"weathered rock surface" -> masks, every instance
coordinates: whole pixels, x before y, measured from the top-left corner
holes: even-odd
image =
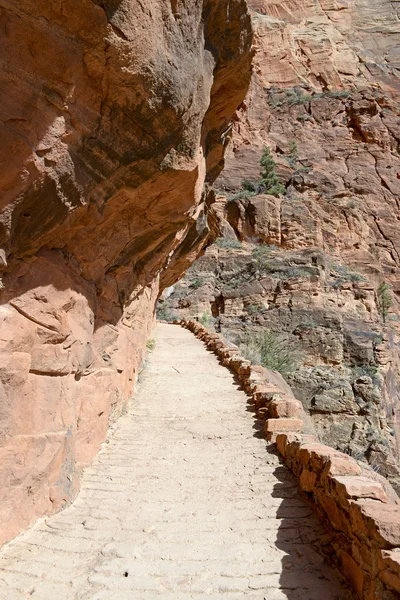
[[[222,169],[226,129],[247,88],[250,75],[251,31],[245,0],[146,2],[135,0],[93,0],[50,2],[43,0],[0,1],[2,61],[0,110],[2,133],[0,152],[0,257],[2,277],[0,383],[1,405],[0,543],[12,537],[40,515],[57,510],[76,495],[79,471],[96,454],[110,421],[121,413],[131,395],[152,321],[161,271],[166,282],[173,282],[196,255],[207,230],[203,214],[209,186]]]
[[[161,324],[155,333],[156,344],[128,412],[115,426],[113,434],[84,474],[81,491],[73,505],[60,513],[44,519],[0,550],[1,599],[24,600],[30,597],[42,600],[96,598],[104,600],[209,600],[213,598],[257,600],[287,600],[288,592],[294,600],[349,600],[353,597],[332,568],[332,554],[327,544],[325,531],[312,514],[307,500],[300,495],[295,480],[274,452],[267,452],[264,440],[254,436],[254,420],[247,408],[248,397],[237,386],[233,377],[193,335],[177,326]]]
[[[399,73],[398,50],[400,38],[396,5],[388,0],[347,2],[250,0],[257,50],[251,88],[234,128],[224,171],[216,182],[217,198],[211,223],[214,238],[223,235],[227,240],[209,248],[167,302],[170,311],[187,316],[213,315],[222,333],[237,342],[246,330],[272,329],[300,359],[288,380],[307,411],[322,441],[367,462],[378,472],[398,483],[400,438],[399,409],[400,358],[399,353],[399,209],[400,187]],[[244,192],[242,180],[258,181],[260,174],[259,161],[265,144],[270,148],[287,193],[279,197]],[[384,323],[376,294],[380,282],[390,283],[392,305]]]
[[[286,376],[296,396],[310,415],[311,423],[323,442],[370,464],[377,472],[389,477],[396,485],[399,476],[398,455],[395,435],[398,427],[393,408],[397,409],[396,396],[391,396],[390,381],[396,374],[396,321],[383,322],[376,303],[375,286],[360,275],[339,263],[339,259],[315,248],[300,250],[287,250],[268,244],[256,244],[224,238],[209,248],[165,301],[161,310],[176,316],[194,315],[203,322],[208,319],[225,337],[237,344],[245,340],[246,334],[264,330],[272,331],[283,349],[291,358]]]

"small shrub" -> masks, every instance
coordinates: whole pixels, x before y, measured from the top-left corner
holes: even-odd
[[[251,192],[256,192],[257,184],[258,183],[250,180],[243,180],[242,182],[242,186],[244,190]]]
[[[245,307],[245,310],[249,316],[253,316],[263,312],[264,311],[264,307],[258,304],[250,304]]]
[[[296,173],[310,173],[312,170],[312,168],[307,166],[301,165],[301,166],[296,168]]]
[[[273,95],[268,97],[268,102],[271,107],[278,108],[284,105],[284,104],[283,100],[279,100],[276,96]]]
[[[213,319],[211,315],[207,313],[204,312],[198,319],[199,323],[201,323],[204,327],[208,328],[213,323]]]
[[[242,248],[242,245],[240,241],[227,238],[218,238],[215,243],[219,248],[235,249]]]
[[[255,365],[262,365],[262,360],[261,351],[258,345],[254,343],[247,341],[239,344],[239,349],[244,357],[248,360]]]
[[[289,147],[289,153],[286,158],[286,159],[289,165],[295,170],[298,162],[298,149],[296,140],[291,140]]]
[[[156,316],[158,320],[162,320],[164,321],[171,322],[177,319],[178,318],[176,314],[171,311],[170,307],[162,304],[158,306],[157,307],[156,312]]]
[[[378,367],[373,365],[367,364],[351,366],[351,381],[353,382],[362,377],[366,376],[370,377],[375,384],[378,371]]]
[[[280,183],[277,184],[264,191],[266,192],[265,193],[275,197],[279,197],[279,196],[284,194],[285,192],[285,187]]]
[[[266,368],[277,371],[284,376],[289,375],[295,371],[299,365],[300,359],[299,353],[285,340],[272,331],[262,331],[258,332],[247,332],[243,341],[240,345],[240,349],[244,356],[253,362],[257,362]]]
[[[389,321],[397,322],[399,321],[399,317],[397,315],[393,314],[392,315],[388,315],[386,320]]]
[[[300,278],[311,277],[311,273],[305,269],[297,268],[290,268],[280,273],[273,276],[278,276],[283,279],[296,278]]]
[[[270,253],[280,249],[275,246],[261,245],[253,249],[252,255],[256,260],[256,269],[263,274],[268,274],[276,278],[282,279],[299,278],[303,277],[304,278],[312,276],[312,272],[306,269],[283,266],[271,263]]]
[[[239,275],[235,277],[231,277],[229,281],[224,285],[224,289],[225,291],[229,291],[237,289],[238,287],[244,283],[248,282],[248,277],[247,277],[243,275]]]
[[[311,277],[313,274],[305,269],[290,267],[282,267],[274,266],[266,263],[260,267],[260,270],[271,275],[272,277],[280,279],[285,280],[293,278],[304,278]]]
[[[203,286],[204,284],[204,279],[200,278],[196,278],[190,283],[190,287],[196,290]]]
[[[302,122],[308,121],[312,121],[313,119],[312,115],[311,115],[307,113],[297,116],[297,121]]]
[[[360,274],[356,273],[349,273],[348,277],[351,282],[365,282],[366,280],[366,278]]]
[[[187,288],[179,284],[175,285],[172,293],[171,296],[172,297],[176,299],[180,299],[185,298],[188,294],[189,293]]]
[[[392,300],[390,292],[391,288],[386,282],[382,282],[379,286],[376,293],[377,297],[377,301],[378,307],[385,324],[388,314],[389,310],[392,305]]]
[[[256,247],[252,250],[252,255],[255,259],[256,268],[260,271],[266,272],[265,271],[269,272],[270,270],[269,262],[271,252],[275,250],[280,250],[276,246],[272,245],[263,244]]]
[[[359,282],[366,281],[365,277],[358,273],[351,272],[347,266],[343,265],[332,265],[331,268],[335,271],[337,276],[331,284],[334,289],[339,289],[344,283],[349,282]]]
[[[286,103],[290,107],[298,105],[306,105],[312,100],[323,98],[331,98],[344,99],[350,97],[351,93],[346,90],[336,90],[310,94],[304,92],[304,90],[300,88],[294,88],[286,90],[286,100],[278,98],[272,93],[276,90],[268,89],[269,95],[268,101],[271,107],[279,107]]]
[[[232,202],[236,200],[247,199],[255,195],[255,192],[254,192],[247,190],[242,190],[233,194],[228,196],[228,202]]]
[[[298,147],[297,143],[295,139],[294,139],[290,141],[289,148],[289,155],[292,159],[297,161],[298,159]]]
[[[325,95],[328,97],[341,99],[344,98],[348,98],[352,95],[351,94],[349,91],[345,90],[340,90],[336,91],[331,91],[325,92]]]
[[[308,103],[309,103],[312,98],[313,97],[309,94],[303,94],[303,92],[299,90],[288,90],[287,93],[288,103],[289,107],[291,107],[297,105],[304,105]]]
[[[156,341],[152,338],[151,338],[147,340],[146,345],[146,349],[151,352],[152,351],[153,351],[156,345]]]
[[[343,90],[334,90],[332,91],[326,91],[319,93],[313,95],[313,99],[326,98],[334,98],[339,99],[346,98],[350,97],[351,93],[349,91]]]
[[[274,251],[278,251],[281,249],[277,246],[272,244],[261,244],[252,249],[252,255],[257,258],[260,257],[269,256],[270,253]]]
[[[379,334],[376,334],[373,339],[373,346],[374,348],[379,345],[382,344],[383,340],[383,335]]]
[[[298,326],[297,326],[293,333],[294,333],[299,329],[307,329],[312,328],[310,329],[318,328],[319,326],[316,322],[316,321],[312,319],[301,322]]]

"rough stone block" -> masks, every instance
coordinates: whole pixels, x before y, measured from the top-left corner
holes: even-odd
[[[287,456],[286,455],[286,449],[288,442],[288,435],[290,434],[278,434],[276,438],[276,445],[278,450],[283,457]]]
[[[230,356],[226,356],[221,359],[224,366],[228,368],[231,368],[232,364],[232,357]]]
[[[221,354],[225,357],[235,357],[239,356],[239,350],[236,348],[229,347],[225,347],[225,348]]]
[[[364,541],[358,540],[353,534],[352,538],[351,549],[351,554],[354,559],[359,566],[367,573],[376,573],[377,555],[376,548],[372,547]]]
[[[243,361],[245,361],[244,357],[243,357],[239,354],[240,355],[235,356],[232,358],[231,367],[237,372],[242,364]]]
[[[280,394],[279,390],[277,388],[256,384],[253,389],[252,394],[255,402],[256,408],[264,406],[276,397],[278,396],[281,400],[286,399],[284,395]]]
[[[250,371],[251,362],[247,360],[242,360],[239,365],[238,370],[239,377],[241,380],[246,378],[248,377],[249,369]]]
[[[360,500],[351,502],[350,511],[350,516],[352,528],[355,533],[374,540],[384,549],[388,549],[400,546],[400,505],[389,503],[383,503],[377,500]]]
[[[327,494],[325,490],[319,489],[315,497],[316,501],[323,509],[326,514],[328,523],[337,531],[345,532],[349,536],[350,540],[353,536],[352,528],[346,512],[338,505],[334,498]]]
[[[322,472],[328,462],[335,458],[345,458],[347,456],[330,447],[317,442],[312,442],[310,443],[304,443],[299,450],[299,461],[305,466],[310,463],[312,470]]]
[[[316,481],[317,477],[316,473],[312,472],[307,469],[303,469],[301,473],[299,482],[301,490],[308,492],[312,492],[315,486]]]
[[[265,432],[281,432],[290,431],[297,432],[302,430],[303,426],[303,421],[299,419],[285,418],[275,418],[271,419],[268,419],[265,424]]]
[[[365,477],[359,476],[349,476],[337,476],[332,479],[335,492],[339,499],[358,498],[369,498],[379,500],[382,502],[387,503],[388,499],[386,494],[381,484]]]
[[[253,392],[255,396],[260,397],[260,398],[265,396],[268,400],[272,400],[272,395],[276,393],[280,394],[282,393],[280,389],[276,386],[272,384],[268,384],[264,382],[257,384]]]
[[[350,457],[346,455],[340,456],[332,456],[327,462],[324,471],[324,475],[335,477],[334,476],[350,475],[355,476],[361,475],[362,471],[360,467],[355,460]]]
[[[272,418],[300,418],[303,413],[303,407],[300,401],[294,400],[285,400],[275,394],[273,399],[269,405],[270,414]]]
[[[289,464],[293,465],[300,465],[299,461],[297,460],[299,449],[302,443],[302,439],[299,439],[299,435],[294,432],[288,434],[288,440],[286,449],[286,453]]]
[[[364,598],[363,592],[365,576],[363,572],[359,566],[351,556],[345,552],[340,553],[340,559],[342,564],[344,573],[350,581],[360,600]]]
[[[277,433],[276,440],[277,448],[281,455],[286,458],[288,451],[292,443],[296,442],[297,434],[295,433],[288,432],[286,433]]]
[[[262,420],[266,420],[269,416],[270,414],[269,407],[263,406],[265,407],[260,407],[257,411],[257,418],[258,418]]]
[[[322,451],[326,447],[321,444],[317,443],[312,443],[310,444],[303,444],[299,447],[298,452],[298,459],[300,463],[304,466],[309,465],[310,461],[313,454],[317,454]]]
[[[379,576],[382,582],[390,588],[400,593],[400,550],[389,551],[384,549],[381,553],[381,557],[380,564],[381,569]]]

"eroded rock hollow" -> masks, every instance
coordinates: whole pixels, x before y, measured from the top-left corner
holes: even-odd
[[[1,199],[0,231],[1,291],[0,419],[1,423],[0,544],[28,526],[37,516],[59,509],[76,495],[80,469],[88,464],[98,450],[110,422],[122,412],[134,388],[151,322],[162,273],[162,285],[176,281],[197,254],[207,232],[205,213],[209,186],[221,171],[230,120],[246,94],[251,72],[251,27],[245,0],[79,0],[19,0],[0,0],[2,62],[0,111],[2,138],[0,147]]]

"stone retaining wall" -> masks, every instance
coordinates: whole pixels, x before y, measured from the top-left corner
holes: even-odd
[[[223,341],[218,334],[212,333],[195,321],[180,321],[181,325],[191,331],[200,339],[221,359],[222,364],[234,371],[255,405],[257,417],[265,420],[265,432],[267,440],[274,443],[288,466],[297,478],[301,489],[312,499],[317,511],[331,534],[331,543],[343,572],[347,577],[359,598],[363,600],[394,600],[400,598],[400,507],[398,497],[387,482],[365,472],[357,462],[349,456],[318,442],[315,436],[303,432],[306,416],[302,404],[294,397],[290,388],[278,373],[253,365],[241,356],[238,348]]]

